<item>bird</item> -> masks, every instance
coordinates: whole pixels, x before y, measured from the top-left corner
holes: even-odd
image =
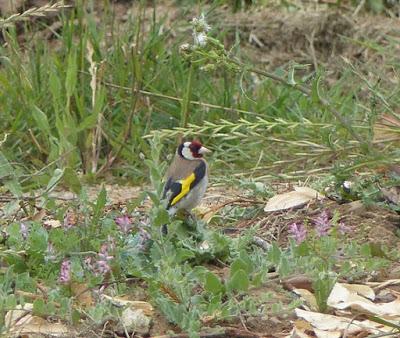
[[[179,210],[184,210],[190,214],[190,211],[198,205],[203,197],[206,191],[208,183],[208,165],[202,155],[212,152],[197,141],[188,141],[180,144],[177,149],[175,156],[166,173],[166,182],[163,191],[162,198],[165,202],[168,213],[171,216],[175,215]],[[162,230],[164,234],[167,230],[165,224]]]

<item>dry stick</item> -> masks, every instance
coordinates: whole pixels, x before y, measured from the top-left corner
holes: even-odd
[[[308,36],[306,36],[307,39],[310,45],[310,52],[313,60],[314,70],[317,71],[318,69],[318,62],[316,56],[314,45],[314,42],[316,30],[314,28],[313,30],[310,37]]]
[[[352,15],[353,18],[357,16],[360,10],[364,7],[366,0],[361,0],[358,5],[354,11]]]

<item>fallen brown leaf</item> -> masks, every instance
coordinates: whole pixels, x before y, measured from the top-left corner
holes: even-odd
[[[315,190],[307,187],[295,187],[295,191],[288,192],[276,195],[269,199],[264,209],[265,212],[269,212],[282,211],[290,209],[295,209],[303,207],[313,200],[322,199],[324,198],[322,194]]]

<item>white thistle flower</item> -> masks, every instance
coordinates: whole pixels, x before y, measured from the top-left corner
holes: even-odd
[[[207,33],[211,28],[211,26],[207,24],[204,13],[203,13],[197,18],[193,18],[192,21],[193,32],[194,44],[196,46],[204,47],[207,43]]]
[[[192,20],[192,24],[194,32],[199,32],[197,33],[204,32],[208,32],[211,28],[211,26],[207,24],[204,13],[202,13],[199,18],[193,18]]]
[[[194,42],[195,46],[197,46],[204,47],[207,43],[207,36],[205,32],[198,32],[200,33],[193,32]]]

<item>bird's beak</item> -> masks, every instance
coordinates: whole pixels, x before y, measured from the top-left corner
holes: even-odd
[[[199,149],[198,153],[200,154],[211,153],[212,151],[203,146]]]

